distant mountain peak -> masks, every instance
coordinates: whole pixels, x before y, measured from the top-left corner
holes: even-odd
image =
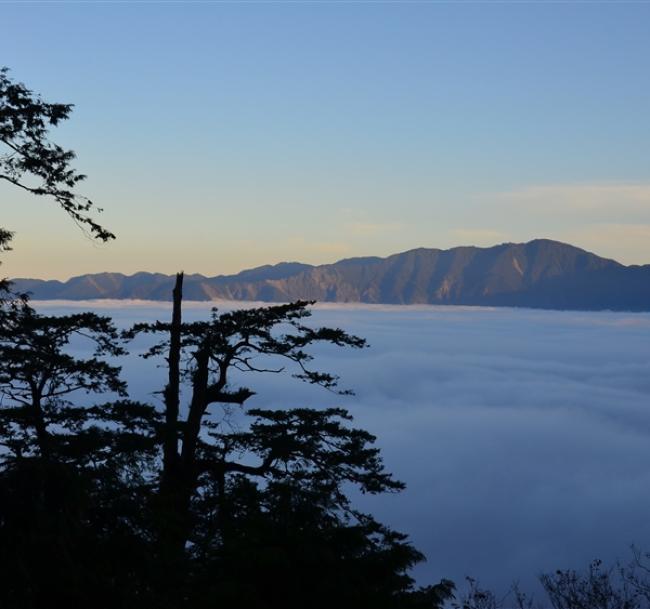
[[[335,302],[356,302],[402,304],[442,304],[508,306],[566,309],[650,310],[650,265],[629,267],[568,244],[548,239],[536,239],[525,243],[504,243],[490,247],[460,246],[448,249],[418,248],[385,257],[368,256],[344,259],[334,263],[315,266],[296,262],[285,262],[248,269],[236,274],[208,277],[198,274],[186,275],[184,288],[185,298],[192,300],[251,300],[278,302],[301,299]],[[34,299],[83,299],[106,298],[170,300],[174,277],[158,273],[139,272],[129,276],[119,273],[103,273],[80,275],[65,282],[24,279],[15,279],[16,290],[31,292]]]

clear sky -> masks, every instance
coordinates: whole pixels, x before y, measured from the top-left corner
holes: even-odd
[[[1,185],[2,225],[17,232],[13,253],[3,256],[3,275],[57,278],[98,271],[198,272],[213,275],[288,259],[320,264],[355,255],[385,255],[421,246],[485,245],[543,237],[566,241],[627,263],[650,263],[650,4],[635,2],[251,2],[211,3],[0,2],[0,65],[48,100],[76,104],[72,117],[52,138],[78,152],[77,168],[90,176],[80,190],[106,209],[100,219],[119,237],[112,245],[92,245],[55,205]]]

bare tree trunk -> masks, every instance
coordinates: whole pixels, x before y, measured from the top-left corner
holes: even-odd
[[[187,536],[187,510],[184,474],[179,452],[180,370],[182,327],[182,317],[181,312],[182,302],[183,272],[176,274],[175,286],[173,290],[173,305],[168,358],[168,382],[164,389],[165,417],[165,425],[163,437],[163,469],[160,482],[160,491],[157,500],[159,546],[157,552],[162,563],[161,580],[156,584],[170,603],[182,588],[182,580],[183,566]]]
[[[164,392],[166,426],[163,447],[164,471],[163,478],[168,478],[176,469],[178,465],[178,442],[177,433],[180,397],[180,362],[181,340],[181,328],[182,320],[181,313],[182,291],[184,274],[181,272],[176,275],[176,281],[173,293],[173,308],[170,335],[170,347],[168,359],[168,382]]]

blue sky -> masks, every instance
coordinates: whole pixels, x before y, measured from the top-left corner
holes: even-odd
[[[484,245],[542,237],[564,240],[627,263],[650,263],[650,5],[638,3],[309,3],[21,3],[0,5],[0,63],[10,67],[14,76],[50,100],[76,103],[71,120],[54,134],[57,140],[78,151],[77,168],[90,175],[82,190],[106,209],[101,220],[119,236],[110,246],[93,246],[55,206],[0,185],[4,225],[16,231],[15,252],[4,257],[3,272],[12,276],[65,277],[86,272],[144,270],[170,272],[180,269],[212,275],[283,260],[327,262],[354,255],[384,255],[420,246]]]

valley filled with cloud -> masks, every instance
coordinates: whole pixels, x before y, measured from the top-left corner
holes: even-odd
[[[236,379],[257,392],[247,406],[276,408],[341,406],[350,410],[357,425],[376,435],[388,469],[408,484],[404,493],[384,497],[358,496],[358,505],[376,514],[379,519],[408,534],[428,560],[415,571],[422,583],[448,577],[460,583],[467,574],[495,589],[505,591],[514,579],[533,590],[538,573],[559,568],[582,568],[594,557],[609,561],[630,559],[630,544],[650,550],[650,528],[646,511],[650,495],[650,314],[590,313],[468,307],[324,305],[316,307],[309,324],[337,326],[367,338],[370,347],[362,351],[347,351],[330,346],[315,352],[317,367],[340,374],[342,388],[353,388],[356,396],[340,396],[293,380],[289,374],[248,374]],[[170,305],[164,303],[93,302],[37,303],[39,311],[51,313],[91,308],[114,317],[121,328],[137,321],[168,318]],[[156,402],[165,378],[153,362],[131,357],[122,363],[134,396]],[[202,319],[209,314],[210,303],[186,303],[185,319]],[[237,426],[238,414],[231,410],[226,422]],[[145,340],[133,346],[144,349]]]

